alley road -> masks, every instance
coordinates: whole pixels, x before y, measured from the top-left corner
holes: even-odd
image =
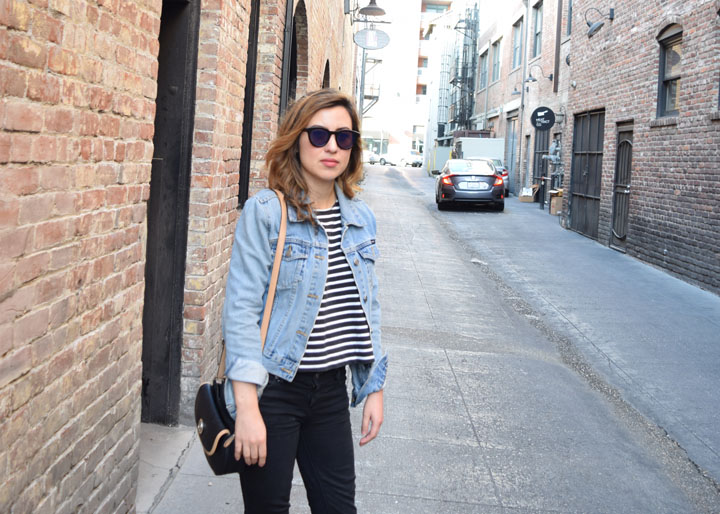
[[[581,236],[561,229],[554,219],[534,205],[510,201],[504,213],[479,210],[438,212],[434,205],[433,182],[421,169],[369,167],[363,195],[378,216],[384,339],[393,360],[387,392],[387,419],[381,440],[372,449],[358,451],[360,500],[386,495],[389,504],[393,498],[399,508],[366,512],[633,512],[720,512],[717,484],[703,477],[684,452],[665,437],[665,432],[620,397],[627,396],[640,410],[649,403],[640,401],[650,384],[640,382],[640,373],[627,380],[641,391],[618,392],[602,368],[608,359],[627,376],[636,368],[657,364],[642,358],[628,366],[612,350],[598,351],[599,359],[577,347],[581,331],[600,341],[615,337],[621,342],[623,327],[642,320],[649,306],[640,304],[622,320],[605,320],[609,334],[603,339],[587,327],[599,320],[580,318],[588,312],[579,306],[591,304],[591,311],[602,317],[603,302],[615,301],[588,289],[583,298],[567,298],[579,308],[562,318],[543,305],[555,301],[543,287],[543,280],[573,281],[570,264],[564,277],[546,275],[543,253],[536,253],[537,266],[520,269],[540,247],[552,246],[552,240],[538,243],[527,231],[533,231],[531,221],[547,224],[560,235],[570,236],[572,244],[608,253],[601,258],[625,258],[616,267],[628,266],[631,276],[640,264]],[[711,444],[716,431],[718,355],[707,353],[710,362],[699,359],[697,364],[715,368],[714,387],[703,388],[694,408],[705,407],[711,427],[689,427]],[[718,298],[701,292],[694,316],[703,317],[697,324],[708,345],[717,340]],[[712,449],[694,459],[717,464]],[[646,347],[650,338],[667,327],[646,327]],[[453,508],[439,508],[448,501],[457,502]],[[683,417],[681,412],[671,412],[671,419]],[[692,287],[677,281],[680,289]]]
[[[680,340],[685,356],[666,339],[679,338],[669,322],[644,327],[643,321],[674,307],[666,297],[680,298],[688,308],[688,322],[698,326],[687,336],[717,341],[720,301],[677,280],[643,304],[629,291],[609,299],[602,284],[635,280],[637,290],[667,285],[667,276],[558,226],[556,219],[532,205],[509,200],[504,213],[479,210],[436,211],[433,194],[433,180],[417,169],[369,166],[362,196],[376,212],[381,256],[377,266],[381,287],[383,342],[391,357],[387,384],[385,421],[377,441],[356,450],[358,512],[368,514],[569,513],[720,513],[720,498],[713,467],[716,461],[718,359],[711,344],[700,359],[691,341]],[[242,512],[237,477],[212,477],[195,438],[153,513]],[[309,513],[299,476],[294,478],[291,513]],[[697,366],[690,382],[679,381],[672,365],[689,366]],[[637,302],[635,310],[609,320],[611,302],[628,311],[623,302]],[[361,409],[352,410],[354,433],[359,441]],[[580,288],[575,282],[583,271],[597,278]],[[662,362],[655,344],[665,344]],[[555,258],[554,268],[543,264]]]

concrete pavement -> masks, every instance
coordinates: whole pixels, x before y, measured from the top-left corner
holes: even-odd
[[[392,359],[386,393],[386,420],[378,440],[356,451],[359,513],[619,512],[720,512],[720,500],[716,480],[718,416],[718,330],[720,299],[574,233],[561,229],[555,219],[534,205],[509,199],[505,213],[436,211],[432,197],[432,181],[420,171],[370,166],[363,196],[377,213],[382,258],[378,266],[383,308],[383,339]],[[242,512],[238,478],[212,476],[191,427],[167,428],[144,425],[137,511],[159,513]],[[292,513],[308,513],[301,481],[295,476]],[[352,411],[358,440],[360,410]]]

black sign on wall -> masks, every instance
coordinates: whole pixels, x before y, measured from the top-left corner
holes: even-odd
[[[546,107],[537,107],[533,112],[531,116],[531,123],[534,128],[539,131],[545,131],[550,129],[555,123],[555,114],[550,108]]]

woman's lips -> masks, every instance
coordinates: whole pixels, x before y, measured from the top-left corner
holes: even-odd
[[[320,161],[326,166],[329,167],[335,167],[338,163],[339,161],[332,159],[324,159]]]

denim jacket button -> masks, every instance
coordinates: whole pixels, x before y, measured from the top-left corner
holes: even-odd
[[[358,266],[359,262],[357,258],[355,258],[354,261],[354,265],[357,266]]]
[[[366,294],[363,298],[363,302],[367,302],[367,297]]]

